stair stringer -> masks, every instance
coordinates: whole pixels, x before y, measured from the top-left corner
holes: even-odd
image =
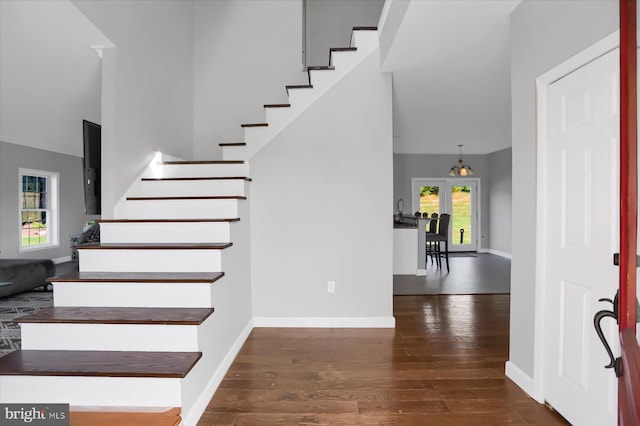
[[[185,425],[195,425],[201,416],[252,329],[253,325],[252,296],[250,258],[250,222],[248,217],[250,208],[250,196],[239,205],[241,221],[234,225],[232,236],[234,246],[224,251],[222,261],[225,277],[213,286],[212,303],[216,310],[207,325],[198,329],[199,350],[203,353],[203,357],[184,380],[185,385],[182,396],[183,406],[182,416]]]
[[[288,89],[290,108],[269,109],[265,112],[267,121],[269,125],[265,127],[248,127],[244,129],[244,140],[247,146],[235,147],[223,147],[223,160],[249,160],[298,117],[360,64],[364,61],[374,52],[378,51],[378,31],[353,31],[352,46],[357,47],[357,52],[333,52],[335,69],[331,70],[311,70],[309,83],[313,88]]]

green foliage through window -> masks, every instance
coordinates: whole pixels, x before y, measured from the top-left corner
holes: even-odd
[[[49,178],[41,176],[22,175],[21,196],[21,243],[22,247],[29,247],[46,244],[50,243],[49,227],[47,222],[49,205],[48,199],[49,197],[48,189]]]

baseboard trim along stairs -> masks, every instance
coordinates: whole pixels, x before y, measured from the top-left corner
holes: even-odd
[[[393,327],[393,318],[259,318],[255,321],[251,312],[250,240],[248,220],[251,180],[248,160],[378,47],[376,27],[354,27],[350,47],[329,49],[329,65],[308,67],[309,84],[285,86],[290,98],[288,103],[264,104],[265,122],[241,124],[245,133],[243,142],[222,142],[223,160],[184,160],[155,158],[130,187],[114,209],[115,219],[100,220],[101,242],[79,246],[79,272],[50,280],[54,291],[54,307],[16,320],[22,327],[22,349],[0,359],[0,403],[70,403],[72,424],[111,425],[160,425],[195,424],[254,326]]]

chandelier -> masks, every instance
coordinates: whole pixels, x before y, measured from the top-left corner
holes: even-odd
[[[462,176],[460,177],[470,176],[474,174],[473,169],[469,165],[463,164],[462,155],[462,144],[458,145],[460,153],[460,156],[457,164],[452,167],[449,172],[449,176]]]

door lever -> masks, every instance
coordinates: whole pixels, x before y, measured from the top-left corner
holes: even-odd
[[[603,318],[608,317],[614,318],[618,323],[618,293],[617,293],[613,300],[606,298],[599,299],[600,302],[606,301],[612,303],[613,307],[613,310],[599,310],[594,316],[594,325],[596,332],[602,343],[610,359],[610,363],[604,367],[607,368],[614,368],[617,377],[621,377],[621,358],[615,358],[610,346],[605,337],[600,323]]]

